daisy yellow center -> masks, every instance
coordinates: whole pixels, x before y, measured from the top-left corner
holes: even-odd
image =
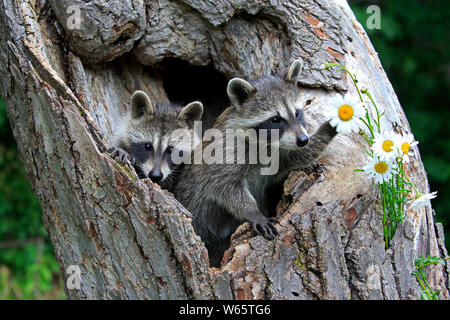
[[[343,121],[348,121],[352,119],[354,112],[353,108],[349,105],[343,105],[339,107],[338,112],[339,118]]]
[[[410,145],[410,144],[405,142],[405,143],[402,144],[401,149],[403,153],[403,154],[407,154],[409,153]]]
[[[386,162],[382,161],[375,164],[374,168],[377,173],[382,174],[386,173],[388,169],[388,166]]]
[[[395,145],[394,144],[391,140],[387,140],[385,141],[384,141],[382,145],[382,149],[386,152],[390,152],[394,149],[391,148]]]

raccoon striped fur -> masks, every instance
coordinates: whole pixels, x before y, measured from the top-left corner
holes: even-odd
[[[140,179],[149,178],[163,188],[171,190],[181,171],[183,164],[173,164],[172,155],[175,151],[182,156],[185,152],[189,153],[196,147],[192,142],[187,143],[186,136],[190,136],[190,141],[201,140],[200,135],[194,140],[195,133],[193,129],[194,121],[199,121],[203,113],[203,105],[199,102],[193,102],[183,107],[175,104],[158,102],[153,103],[146,93],[137,90],[131,97],[131,110],[123,118],[120,124],[115,130],[112,147],[108,150],[115,159],[123,163],[130,162],[135,168]]]

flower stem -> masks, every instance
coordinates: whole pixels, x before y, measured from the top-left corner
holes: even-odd
[[[407,175],[403,175],[407,178],[408,181],[414,189],[417,195],[419,196],[424,195],[419,191],[418,190],[414,184]]]
[[[337,63],[328,63],[328,65],[329,67],[334,66],[340,67],[343,70],[349,74],[356,88],[361,101],[362,102],[364,102],[357,84],[357,80],[355,76],[343,66]]]
[[[378,129],[378,133],[381,133],[381,129],[380,120],[381,116],[379,112],[379,110],[371,95],[367,89],[364,93],[365,94],[369,97],[370,100],[373,104],[376,110],[377,116],[377,121],[375,121],[376,124]]]

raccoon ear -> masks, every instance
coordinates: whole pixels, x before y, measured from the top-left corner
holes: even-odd
[[[229,81],[227,88],[227,93],[230,100],[233,105],[240,105],[244,102],[255,92],[256,92],[256,88],[251,85],[251,84],[244,80],[239,78],[233,78],[233,79]]]
[[[192,122],[201,120],[203,113],[203,106],[201,102],[197,101],[190,103],[183,108],[180,112],[177,119],[187,121],[188,123],[192,123]]]
[[[300,60],[295,60],[291,65],[288,70],[286,77],[286,81],[295,83],[296,84],[302,71],[303,65],[302,61]]]
[[[153,114],[154,110],[153,105],[150,99],[146,93],[142,91],[135,91],[131,98],[132,112],[132,117],[133,119],[140,118],[142,115],[147,114]]]

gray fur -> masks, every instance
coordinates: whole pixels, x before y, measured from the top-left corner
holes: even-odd
[[[202,119],[203,111],[203,106],[200,102],[196,101],[191,103],[190,103],[183,108],[180,112],[178,116],[178,119],[187,123],[190,128],[192,128],[195,121],[199,121]]]
[[[235,78],[231,80],[230,81],[227,88],[227,93],[229,97],[232,104],[235,105],[241,105],[248,97],[254,93],[256,89],[249,83],[246,81],[242,79],[238,78]]]
[[[299,78],[302,71],[303,65],[301,61],[299,60],[295,60],[290,66],[286,75],[286,81],[294,83],[297,83]]]
[[[181,165],[175,165],[171,160],[170,147],[174,147],[172,152],[191,152],[194,146],[185,143],[182,136],[194,135],[193,122],[202,119],[203,107],[200,102],[193,102],[184,107],[175,104],[158,102],[152,103],[151,99],[143,91],[136,91],[133,95],[131,101],[131,110],[123,117],[121,125],[115,128],[112,148],[108,150],[117,160],[124,163],[128,161],[135,167],[140,179],[151,177],[151,172],[159,172],[163,175],[161,181],[155,181],[163,188],[171,190],[182,169]],[[152,145],[149,151],[145,148],[146,144]]]
[[[285,76],[265,76],[249,83],[256,90],[248,90],[248,82],[234,80],[230,82],[228,93],[240,92],[238,99],[229,98],[236,103],[225,110],[213,126],[224,134],[226,129],[239,129],[256,128],[274,116],[281,115],[286,123],[284,132],[280,136],[280,171],[274,176],[265,176],[260,174],[261,165],[241,164],[192,164],[185,167],[173,191],[177,198],[194,216],[193,225],[197,234],[201,237],[209,251],[211,266],[218,266],[229,244],[230,236],[240,224],[246,221],[250,222],[254,230],[268,239],[272,239],[278,234],[275,225],[274,212],[268,212],[265,208],[266,193],[268,189],[281,183],[285,180],[290,171],[309,167],[320,155],[337,132],[326,122],[313,134],[308,145],[301,148],[292,145],[292,140],[285,137],[306,134],[302,117],[296,120],[294,115],[299,95],[299,91],[296,82],[300,70],[298,64]],[[245,88],[238,88],[241,83]],[[204,141],[203,147],[209,144]]]
[[[149,114],[153,114],[154,110],[153,105],[150,99],[147,95],[147,94],[142,91],[137,90],[132,96],[131,99],[131,115],[133,119],[135,119],[140,117],[145,113]]]

